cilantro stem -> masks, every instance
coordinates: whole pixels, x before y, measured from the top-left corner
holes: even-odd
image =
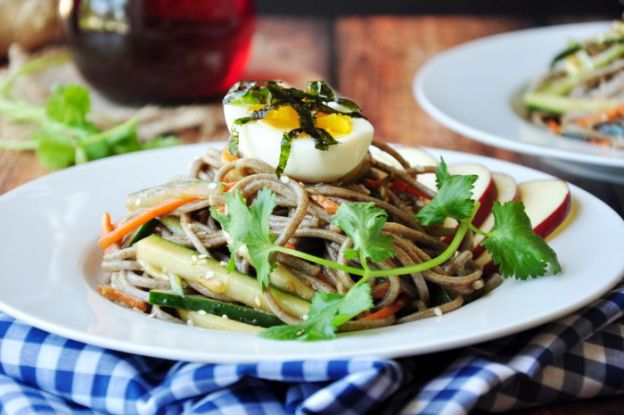
[[[275,251],[279,252],[300,258],[321,265],[349,273],[362,276],[366,273],[363,269],[341,264],[300,251],[293,249],[288,248],[281,246],[276,246]]]
[[[487,238],[490,234],[487,232],[486,232],[475,226],[470,222],[469,225],[470,230]]]
[[[371,278],[387,276],[395,276],[422,272],[442,264],[448,260],[457,250],[461,242],[468,231],[470,219],[462,221],[453,239],[446,249],[441,254],[436,257],[424,262],[404,267],[396,268],[392,269],[376,270],[370,272],[369,277]]]
[[[471,217],[461,222],[453,239],[446,249],[442,253],[436,257],[424,262],[408,266],[391,269],[369,270],[365,259],[361,259],[363,268],[357,268],[341,264],[300,251],[280,246],[275,247],[275,251],[294,256],[308,261],[363,277],[355,284],[358,285],[370,279],[370,278],[396,276],[417,273],[425,271],[442,264],[451,258],[465,236],[470,226]]]

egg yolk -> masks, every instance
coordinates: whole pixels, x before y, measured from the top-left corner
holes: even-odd
[[[348,115],[333,113],[331,114],[317,113],[315,123],[316,127],[321,128],[325,130],[333,137],[337,137],[346,135],[352,132],[352,127],[351,119]]]
[[[338,137],[346,135],[352,132],[352,126],[351,119],[348,115],[333,113],[331,114],[317,113],[315,119],[315,126],[324,129],[333,137]],[[285,106],[269,111],[262,119],[274,128],[288,130],[300,128],[299,118],[297,112],[290,106]],[[255,105],[250,108],[251,112],[262,108],[262,105]]]

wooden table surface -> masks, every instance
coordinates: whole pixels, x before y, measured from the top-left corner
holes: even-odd
[[[302,80],[318,76],[326,79],[344,95],[353,99],[360,104],[375,127],[377,137],[393,142],[458,150],[502,159],[537,168],[563,178],[585,189],[604,201],[624,216],[624,186],[595,181],[574,176],[554,169],[538,159],[481,144],[456,134],[430,118],[419,108],[412,94],[411,86],[414,75],[423,63],[440,51],[464,42],[496,33],[541,25],[573,21],[574,19],[561,18],[556,21],[535,21],[522,18],[501,17],[449,16],[370,16],[366,17],[317,18],[261,17],[258,22],[250,66],[252,72],[278,74]],[[31,154],[20,154],[0,151],[0,193],[46,173]],[[624,399],[616,397],[590,400],[533,409],[521,412],[527,414],[590,414],[623,413]],[[223,139],[224,131],[219,131],[202,140]]]

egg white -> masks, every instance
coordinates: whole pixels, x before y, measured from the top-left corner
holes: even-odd
[[[336,138],[339,144],[330,146],[327,150],[316,150],[314,140],[306,136],[292,140],[291,152],[285,169],[284,174],[298,180],[306,182],[326,182],[338,179],[353,170],[365,157],[374,134],[374,129],[370,122],[361,118],[351,118],[352,128],[351,133]],[[259,159],[276,168],[278,164],[282,137],[286,129],[278,129],[263,120],[258,120],[238,127],[239,137],[239,151],[243,156]],[[224,113],[227,125],[230,131],[235,120],[249,115],[249,106],[231,105],[225,104]]]

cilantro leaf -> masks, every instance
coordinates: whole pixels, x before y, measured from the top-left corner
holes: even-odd
[[[447,216],[461,221],[471,216],[474,205],[472,198],[472,189],[477,179],[476,175],[450,175],[445,162],[442,158],[436,173],[436,180],[438,191],[435,197],[416,214],[417,219],[424,225],[442,224]]]
[[[351,202],[341,204],[337,212],[332,218],[332,222],[341,228],[345,233],[352,240],[354,248],[347,253],[350,259],[357,257],[360,252],[371,259],[376,262],[381,262],[394,256],[394,252],[392,248],[393,240],[391,236],[382,234],[383,227],[388,217],[387,213],[383,209],[376,207],[373,202]]]
[[[173,135],[166,135],[162,136],[158,136],[142,144],[142,149],[153,149],[162,148],[180,145],[182,142],[177,136]]]
[[[87,124],[86,117],[90,109],[91,103],[88,89],[82,86],[68,84],[70,85],[55,85],[46,103],[46,113],[52,119],[61,123],[74,126],[81,126]]]
[[[41,163],[48,168],[55,169],[65,168],[74,164],[76,155],[75,146],[69,138],[61,134],[42,129],[32,133],[33,138],[38,144],[36,150],[36,156]]]
[[[494,263],[498,265],[503,276],[514,276],[518,279],[525,279],[545,275],[547,267],[555,274],[560,272],[561,268],[556,254],[542,238],[533,232],[530,221],[524,210],[524,205],[518,201],[512,201],[504,204],[495,203],[492,211],[495,218],[494,226],[483,243],[493,259]]]
[[[363,312],[372,308],[373,304],[368,283],[355,286],[344,295],[333,293],[316,293],[312,299],[312,304],[306,320],[298,325],[287,325],[271,327],[262,333],[263,338],[278,340],[326,340],[335,338],[337,329],[343,324]]]
[[[227,209],[227,214],[221,214],[212,207],[211,212],[213,216],[221,225],[223,229],[229,236],[228,247],[233,257],[242,247],[246,249],[252,264],[256,270],[257,278],[262,287],[267,287],[269,283],[269,275],[275,265],[269,261],[269,256],[276,248],[274,241],[269,229],[269,218],[276,205],[275,195],[270,190],[265,188],[259,192],[249,208],[239,191],[228,192],[224,194],[225,202]],[[230,267],[234,266],[232,261]]]

